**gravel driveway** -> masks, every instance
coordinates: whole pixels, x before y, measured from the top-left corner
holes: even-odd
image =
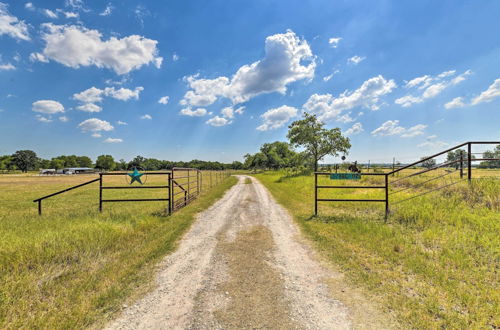
[[[319,264],[308,246],[302,242],[299,232],[289,214],[275,201],[267,190],[254,177],[238,176],[239,182],[211,207],[197,216],[197,220],[180,242],[178,249],[163,260],[159,266],[155,289],[133,305],[125,307],[121,315],[108,325],[109,329],[227,329],[243,328],[248,329],[337,329],[352,328],[352,323],[348,308],[331,296],[327,280],[340,275]],[[251,178],[252,183],[245,183],[245,178]]]

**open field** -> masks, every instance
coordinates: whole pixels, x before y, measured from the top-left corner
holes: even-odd
[[[500,294],[498,287],[500,280],[500,180],[489,178],[474,180],[470,186],[464,180],[445,189],[400,204],[396,202],[440,186],[458,181],[458,171],[432,181],[431,174],[403,180],[391,185],[391,192],[402,189],[407,189],[391,196],[391,214],[386,225],[384,218],[384,203],[358,203],[320,202],[319,217],[311,217],[313,210],[314,176],[286,176],[284,172],[266,172],[255,175],[271,192],[277,200],[291,212],[302,229],[329,262],[340,267],[353,283],[363,288],[388,309],[396,314],[401,322],[412,328],[455,328],[459,329],[496,328],[500,327]],[[383,190],[373,189],[321,189],[319,196],[323,198],[383,198]],[[479,170],[473,169],[473,178],[492,176],[500,174],[492,170]],[[364,177],[360,184],[383,183],[383,177]],[[389,180],[393,182],[417,170],[407,170]],[[319,184],[334,184],[326,177],[321,177]],[[335,181],[335,185],[352,184],[343,182]],[[452,169],[443,169],[441,174],[445,174]]]
[[[166,202],[132,203],[105,203],[102,215],[98,211],[98,182],[44,201],[44,215],[39,217],[34,199],[98,177],[93,175],[47,177],[20,175],[1,175],[0,180],[2,195],[0,206],[0,305],[0,328],[80,328],[92,325],[119,310],[123,301],[144,291],[154,269],[154,264],[175,247],[175,243],[190,226],[195,214],[209,206],[237,181],[233,178],[225,179],[187,207],[169,217],[165,217]],[[147,198],[159,198],[166,193],[163,189],[140,189],[103,191],[110,198],[136,197]],[[165,184],[166,176],[149,176],[147,185]],[[124,177],[106,177],[108,185],[125,185]]]

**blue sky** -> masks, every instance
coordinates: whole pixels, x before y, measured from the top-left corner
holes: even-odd
[[[226,161],[241,160],[244,154],[256,152],[262,143],[286,139],[287,126],[304,111],[315,113],[330,127],[340,127],[353,141],[349,160],[380,162],[396,159],[405,162],[468,140],[499,140],[500,136],[500,1],[303,1],[92,1],[78,0],[12,1],[0,0],[0,154],[8,154],[20,149],[33,149],[42,157],[49,158],[62,154],[85,154],[93,158],[102,153],[129,160],[137,155],[173,160],[201,159]]]

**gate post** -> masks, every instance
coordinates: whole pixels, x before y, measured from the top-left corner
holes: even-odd
[[[468,181],[471,182],[472,176],[471,159],[471,144],[469,141],[468,146],[468,161],[467,159],[468,165]]]
[[[318,210],[317,197],[317,185],[318,177],[317,179],[317,174],[316,172],[314,173],[315,177],[315,187],[314,196],[315,204],[314,208],[315,216],[319,215],[318,214]]]
[[[172,211],[172,182],[171,173],[168,173],[168,209],[168,215],[171,215]]]
[[[463,150],[460,150],[460,163],[459,167],[460,171],[460,179],[463,179],[463,159],[464,161],[463,156]]]
[[[389,214],[389,181],[388,179],[389,175],[387,174],[385,174],[385,220],[386,222]]]
[[[99,212],[102,212],[102,185],[103,177],[102,173],[99,173]]]

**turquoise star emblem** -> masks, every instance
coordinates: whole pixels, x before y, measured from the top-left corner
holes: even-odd
[[[138,168],[134,168],[134,169],[133,173],[127,173],[131,178],[131,180],[130,184],[133,184],[135,182],[139,182],[137,183],[143,184],[141,180],[141,175],[142,177],[143,173],[141,173],[136,169]]]

